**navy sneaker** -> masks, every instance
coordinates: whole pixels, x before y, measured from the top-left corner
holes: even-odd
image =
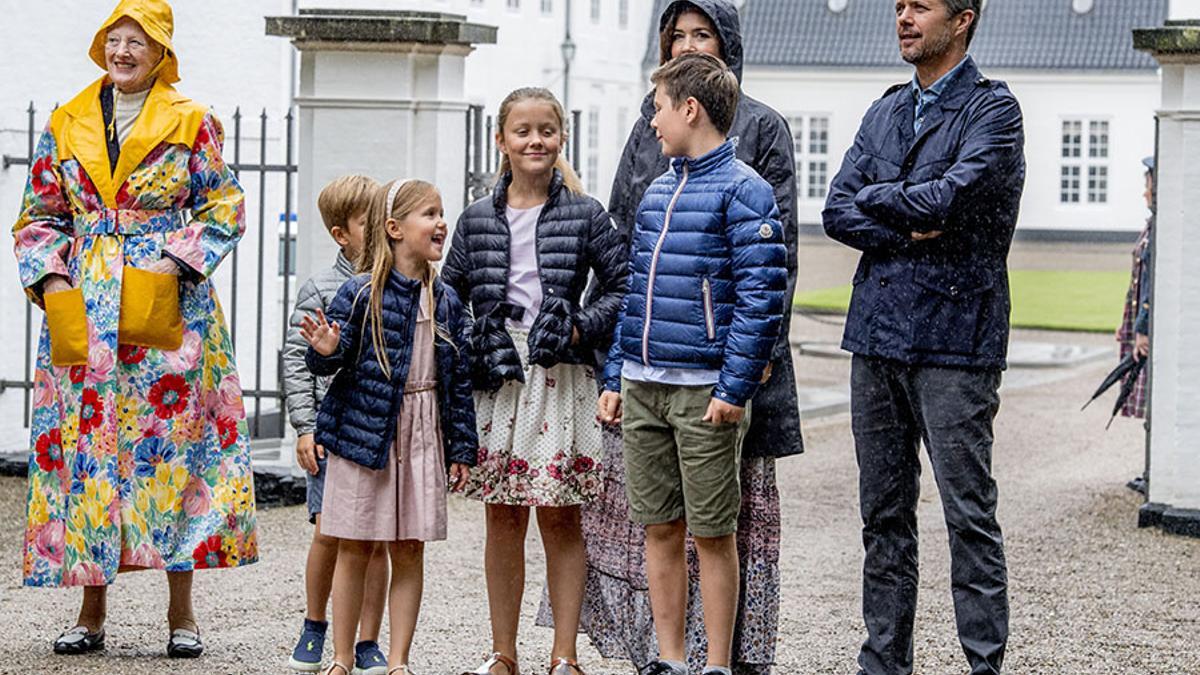
[[[377,642],[373,641],[359,641],[355,647],[355,667],[351,675],[387,675],[387,658],[381,650]]]
[[[317,672],[321,670],[323,650],[328,626],[328,622],[305,619],[303,630],[289,660],[289,666],[294,670],[300,672]]]

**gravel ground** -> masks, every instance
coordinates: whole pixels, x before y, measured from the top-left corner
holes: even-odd
[[[1012,624],[1007,670],[1013,673],[1200,673],[1200,651],[1195,640],[1200,624],[1199,542],[1135,528],[1139,497],[1122,486],[1142,465],[1141,425],[1121,419],[1106,433],[1103,405],[1076,412],[1109,364],[1091,364],[1033,386],[1007,390],[997,424],[995,468],[1001,492],[1000,516],[1008,544]],[[0,480],[0,673],[282,673],[303,612],[303,561],[310,530],[301,507],[261,511],[262,563],[241,570],[197,573],[196,602],[208,652],[199,662],[184,663],[165,660],[165,583],[158,573],[124,575],[110,592],[109,647],[103,656],[64,658],[51,655],[50,640],[73,621],[79,592],[21,589],[19,557],[25,488],[23,479]],[[782,613],[777,673],[851,673],[863,629],[859,611],[861,554],[855,465],[847,415],[806,422],[807,454],[779,463],[784,520]],[[449,541],[428,547],[426,595],[412,666],[423,675],[455,673],[476,664],[488,645],[486,601],[482,581],[482,513],[478,504],[452,499]],[[962,673],[966,663],[956,642],[949,586],[946,532],[931,474],[925,471],[920,509],[922,578],[916,637],[916,667],[918,673]],[[550,631],[532,626],[544,562],[532,533],[522,648],[528,664],[542,663],[550,643]],[[803,384],[832,385],[847,381],[848,361],[805,357],[797,364]],[[813,287],[844,272],[846,259],[823,262],[833,248],[818,251],[805,283]],[[581,638],[583,661],[593,675],[633,672],[624,663],[601,660]],[[806,339],[835,340],[838,327],[798,317],[796,327]],[[1110,337],[1020,332],[1019,339],[1104,344]],[[1092,251],[1088,265],[1122,264],[1119,247]],[[1029,258],[1055,255],[1034,249]]]

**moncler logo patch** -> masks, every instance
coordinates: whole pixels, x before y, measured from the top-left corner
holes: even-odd
[[[772,227],[769,223],[763,222],[760,227],[759,232],[760,237],[764,239],[769,239],[773,237],[774,232]]]

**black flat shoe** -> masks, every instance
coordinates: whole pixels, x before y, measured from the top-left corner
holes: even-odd
[[[203,652],[203,646],[199,633],[180,628],[171,631],[166,654],[171,658],[198,658]]]
[[[105,632],[103,628],[93,633],[89,632],[87,628],[81,625],[64,632],[53,643],[53,652],[62,655],[76,655],[89,653],[103,649],[105,641]]]

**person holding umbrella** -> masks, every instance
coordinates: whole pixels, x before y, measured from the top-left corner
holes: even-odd
[[[1130,287],[1127,292],[1122,323],[1116,334],[1122,361],[1130,357],[1139,364],[1150,355],[1149,329],[1152,276],[1151,244],[1155,220],[1155,158],[1151,156],[1142,160],[1146,168],[1144,197],[1150,214],[1134,248]],[[1147,404],[1147,370],[1141,367],[1131,388],[1131,393],[1120,408],[1120,414],[1125,417],[1145,419]],[[1128,487],[1145,495],[1145,475],[1140,475],[1128,482]]]

